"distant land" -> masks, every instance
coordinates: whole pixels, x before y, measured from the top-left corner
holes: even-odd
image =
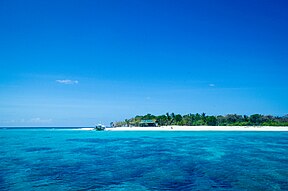
[[[245,115],[232,114],[224,115],[216,115],[218,116],[210,115],[206,115],[206,113],[198,114],[200,113],[192,114],[188,114],[184,115],[171,113],[166,113],[166,114],[155,116],[157,115],[147,114],[143,116],[136,116],[130,119],[125,119],[124,121],[112,122],[111,121],[110,125],[116,127],[124,127],[122,126],[130,127],[139,126],[149,120],[151,122],[155,123],[155,125],[160,126],[176,125],[179,126],[288,126],[288,115],[280,116],[267,115],[257,114],[249,115],[251,116]]]

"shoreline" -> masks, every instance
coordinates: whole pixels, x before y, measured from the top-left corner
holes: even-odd
[[[288,127],[286,126],[237,126],[161,126],[159,127],[120,127],[110,128],[106,128],[105,131],[288,131]]]

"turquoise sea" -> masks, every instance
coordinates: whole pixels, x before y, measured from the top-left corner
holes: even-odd
[[[133,191],[142,190],[228,190],[249,190],[257,191],[288,190],[288,132],[109,132],[83,131],[63,129],[10,129],[0,129],[0,190],[93,190],[129,190]]]

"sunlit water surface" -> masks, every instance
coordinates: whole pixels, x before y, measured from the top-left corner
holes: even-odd
[[[33,129],[27,130],[12,129],[1,129],[0,134],[0,190],[118,190],[132,191],[143,190],[245,190],[288,190],[288,132],[106,132],[46,129]]]

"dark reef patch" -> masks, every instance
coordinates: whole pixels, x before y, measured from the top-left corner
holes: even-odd
[[[49,147],[33,147],[25,149],[26,152],[35,152],[46,151],[50,151],[53,149]]]

